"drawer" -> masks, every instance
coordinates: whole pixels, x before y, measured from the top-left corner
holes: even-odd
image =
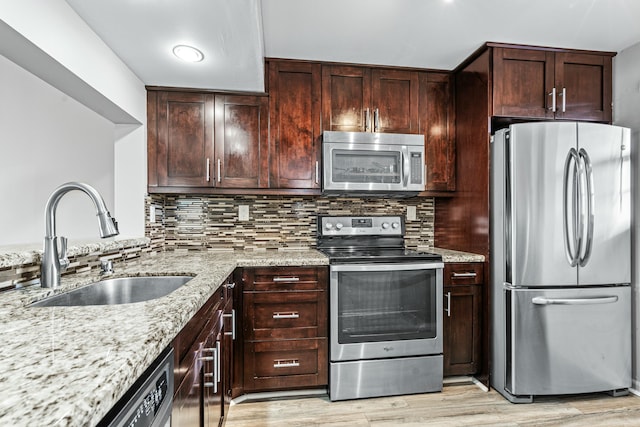
[[[260,267],[258,268],[244,268],[242,276],[243,286],[243,290],[268,291],[299,290],[311,290],[326,289],[327,267]]]
[[[290,340],[273,342],[246,342],[245,346],[249,356],[245,358],[245,389],[261,390],[300,387],[319,386],[327,384],[328,363],[327,356],[327,339],[307,339],[305,340]]]
[[[443,276],[444,285],[461,285],[482,284],[484,281],[484,272],[483,263],[445,263]]]
[[[287,339],[327,337],[327,296],[325,291],[291,291],[289,292],[244,292],[244,311],[245,339],[252,340]]]

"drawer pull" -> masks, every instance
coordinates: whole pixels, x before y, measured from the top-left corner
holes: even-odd
[[[452,278],[456,279],[457,278],[472,278],[477,276],[478,275],[474,272],[469,272],[461,273],[453,272],[452,274]]]
[[[300,364],[298,359],[282,359],[280,360],[274,360],[273,368],[277,368],[300,367]]]
[[[299,312],[295,311],[291,311],[289,312],[274,312],[272,317],[274,318],[272,319],[296,319],[300,317]]]
[[[236,331],[235,327],[236,319],[235,321],[236,316],[235,309],[232,309],[232,313],[226,313],[221,316],[224,318],[229,318],[230,316],[232,323],[232,331],[230,332],[224,332],[224,335],[231,336],[232,336],[232,340],[236,340]]]
[[[273,282],[297,282],[300,280],[299,277],[275,277],[274,279],[273,277]]]

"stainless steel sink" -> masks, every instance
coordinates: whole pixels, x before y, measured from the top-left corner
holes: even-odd
[[[68,306],[109,305],[133,303],[151,300],[165,296],[179,288],[193,278],[193,276],[146,276],[142,277],[128,277],[107,279],[92,283],[88,285],[35,302],[29,306],[35,307]]]

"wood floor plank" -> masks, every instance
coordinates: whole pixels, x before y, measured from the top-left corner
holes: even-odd
[[[426,426],[445,427],[469,426],[498,427],[548,427],[557,426],[578,427],[593,426],[597,427],[640,426],[640,398],[633,395],[614,398],[604,394],[595,394],[560,397],[541,397],[531,404],[512,404],[493,390],[486,392],[471,384],[446,385],[441,393],[434,393],[332,402],[325,396],[255,402],[249,401],[232,406],[226,421],[226,427],[418,427]]]

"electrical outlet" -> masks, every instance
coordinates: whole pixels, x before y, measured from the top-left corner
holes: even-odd
[[[407,208],[406,219],[409,221],[413,221],[417,219],[416,210],[416,206],[407,206]]]
[[[249,206],[247,205],[239,205],[238,218],[239,221],[248,221],[249,219]]]
[[[151,205],[150,207],[149,216],[149,222],[151,223],[155,223],[156,221],[156,209],[155,205]]]

